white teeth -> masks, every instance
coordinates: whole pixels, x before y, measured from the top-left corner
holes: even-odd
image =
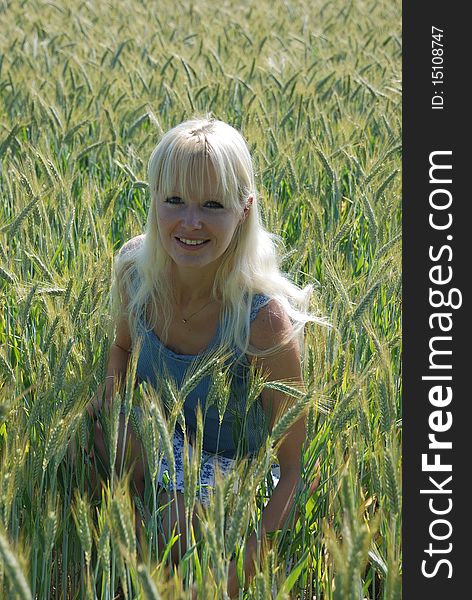
[[[178,238],[181,242],[186,244],[189,245],[200,245],[204,243],[206,241],[204,240],[200,240],[202,241],[196,240],[190,240],[183,238]]]

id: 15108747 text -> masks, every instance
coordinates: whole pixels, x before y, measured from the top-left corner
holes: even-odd
[[[434,26],[432,26],[432,58],[432,76],[433,94],[430,108],[440,110],[444,108],[444,45],[442,41],[444,34],[444,30]]]

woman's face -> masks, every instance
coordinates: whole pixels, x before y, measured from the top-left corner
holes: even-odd
[[[237,226],[241,219],[236,213],[234,209],[224,204],[224,200],[218,197],[214,191],[216,187],[214,174],[209,173],[200,192],[195,192],[188,196],[178,189],[174,189],[170,194],[157,200],[157,208],[158,228],[161,241],[164,248],[175,264],[181,267],[201,268],[218,261],[230,244]]]

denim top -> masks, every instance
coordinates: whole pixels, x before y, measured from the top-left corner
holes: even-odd
[[[233,459],[237,454],[250,456],[255,454],[268,433],[267,420],[262,407],[261,396],[246,410],[249,379],[249,363],[245,355],[234,346],[231,355],[227,362],[231,379],[231,393],[220,426],[217,406],[213,405],[205,410],[205,404],[210,388],[212,374],[206,375],[188,395],[183,406],[186,427],[189,433],[195,435],[196,431],[196,416],[195,409],[200,401],[204,418],[203,443],[203,450]],[[146,381],[153,387],[159,390],[159,380],[167,371],[180,389],[187,370],[193,361],[216,349],[220,343],[222,324],[220,320],[214,337],[205,351],[198,355],[178,354],[166,347],[152,330],[141,319],[139,335],[143,338],[137,365],[137,373],[138,381]],[[255,294],[252,299],[249,322],[253,321],[261,308],[269,302],[270,298],[262,294]]]

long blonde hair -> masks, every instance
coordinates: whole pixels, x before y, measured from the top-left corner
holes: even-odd
[[[251,157],[245,141],[239,132],[226,123],[210,118],[200,118],[184,122],[168,131],[162,138],[153,151],[148,164],[148,177],[151,200],[144,235],[132,240],[122,248],[115,261],[112,295],[115,309],[123,304],[123,293],[127,299],[127,313],[132,340],[139,335],[139,322],[148,307],[147,325],[153,330],[159,321],[163,345],[166,344],[173,313],[173,296],[171,275],[171,259],[163,247],[158,232],[157,201],[175,189],[182,190],[184,196],[198,190],[210,163],[216,176],[219,197],[241,217],[249,196],[253,197],[252,205],[245,219],[237,226],[231,242],[222,256],[213,284],[212,297],[222,303],[223,313],[221,336],[222,345],[236,346],[243,354],[264,356],[273,352],[298,335],[302,342],[304,325],[309,321],[326,324],[325,320],[307,312],[313,286],[308,285],[302,289],[293,283],[280,269],[283,245],[280,237],[268,232],[261,222]],[[249,324],[252,296],[257,293],[264,294],[275,301],[291,320],[292,330],[276,347],[263,350],[249,346]]]

